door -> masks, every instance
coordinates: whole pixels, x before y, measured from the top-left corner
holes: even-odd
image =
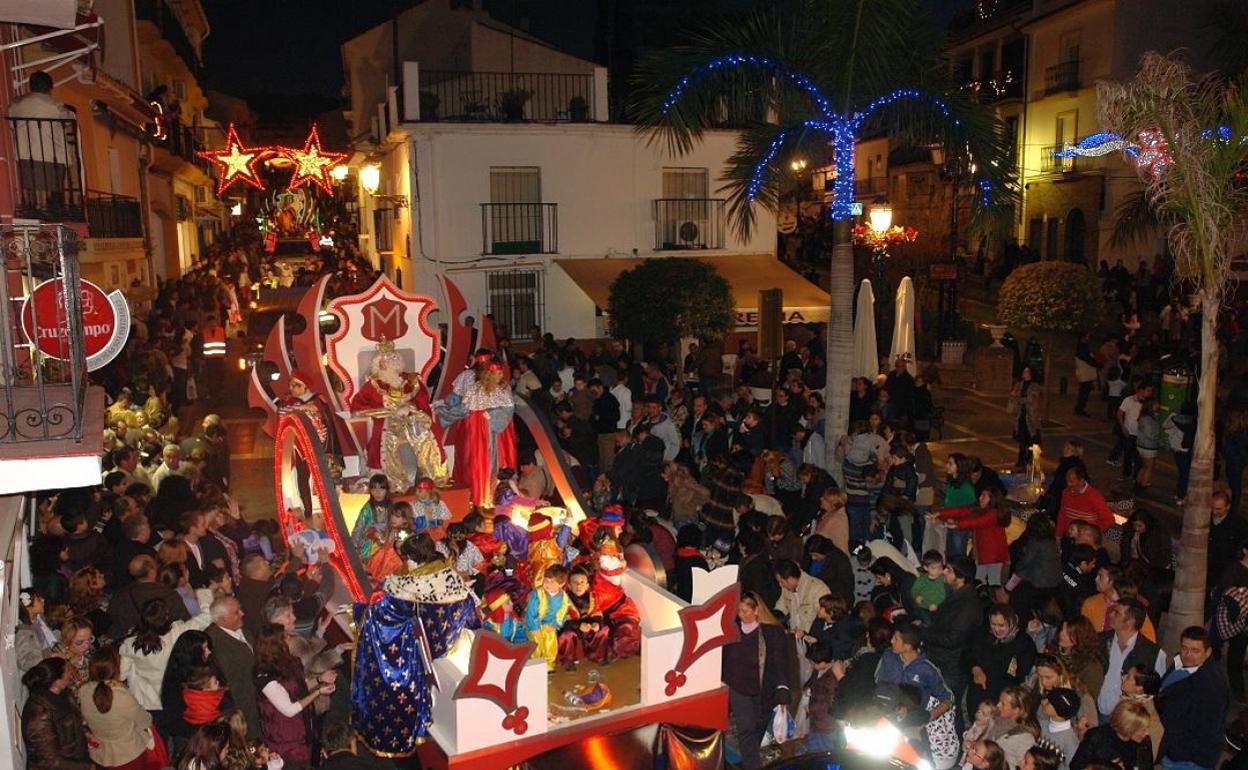
[[[488,253],[497,254],[542,253],[544,231],[540,167],[492,167],[490,171],[490,212],[487,222],[486,246]]]
[[[662,177],[662,198],[656,205],[657,246],[662,249],[673,249],[703,247],[707,246],[710,226],[709,176],[707,168],[665,168]]]

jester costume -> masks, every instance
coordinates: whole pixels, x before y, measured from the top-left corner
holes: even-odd
[[[441,559],[386,578],[382,597],[368,608],[360,626],[351,689],[351,723],[369,750],[383,757],[409,756],[427,735],[432,719],[432,660],[444,656],[468,629],[479,625],[472,594],[450,566]]]
[[[546,515],[534,512],[529,518],[527,529],[529,579],[533,586],[540,587],[547,568],[555,564],[562,564],[564,560],[564,552],[554,536],[554,529],[551,519]]]
[[[617,543],[608,539],[599,550],[598,569],[591,583],[590,592],[593,596],[593,603],[598,612],[602,615],[608,628],[611,653],[621,658],[639,655],[641,646],[640,615],[636,604],[627,596],[622,587],[622,580],[626,567]]]
[[[523,623],[514,612],[511,598],[504,586],[497,586],[485,592],[482,610],[484,616],[483,627],[496,633],[513,644],[521,644],[527,640]]]
[[[532,657],[545,659],[548,668],[553,668],[557,660],[558,648],[558,631],[562,628],[568,613],[569,602],[566,593],[562,591],[553,596],[539,586],[530,593],[525,616],[525,631],[528,637],[536,645]]]

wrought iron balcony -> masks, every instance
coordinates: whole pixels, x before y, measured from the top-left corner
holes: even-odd
[[[420,74],[420,117],[422,121],[483,122],[587,122],[593,120],[595,106],[594,77],[589,74],[478,72],[421,69]]]
[[[87,390],[87,374],[83,332],[80,283],[75,234],[69,228],[57,225],[0,227],[0,239],[6,256],[0,288],[0,398],[0,449],[7,444],[41,441],[82,441]],[[57,295],[55,318],[39,318],[39,304],[30,302],[28,324],[31,329],[59,329],[63,335],[60,347],[63,358],[44,355],[29,340],[23,318],[23,297],[37,284],[50,279],[63,279],[66,290]]]
[[[481,208],[483,245],[482,255],[495,255],[553,254],[558,252],[558,232],[557,203],[482,203]]]
[[[725,199],[655,199],[654,204],[655,232],[655,250],[723,249],[725,224]]]
[[[854,194],[857,198],[874,196],[886,194],[888,191],[888,178],[885,176],[874,176],[854,180]]]
[[[1077,91],[1080,87],[1080,80],[1079,76],[1080,64],[1079,60],[1070,60],[1045,68],[1045,95],[1066,91]]]
[[[88,238],[137,238],[143,235],[140,201],[132,197],[96,191],[88,191],[86,205],[87,210]]]
[[[17,217],[54,222],[84,222],[82,165],[80,161],[78,127],[75,119],[8,118],[15,154],[16,169],[15,212]]]
[[[1042,146],[1041,167],[1041,173],[1065,173],[1074,171],[1076,167],[1076,157],[1058,157],[1057,153],[1065,149],[1065,145]]]

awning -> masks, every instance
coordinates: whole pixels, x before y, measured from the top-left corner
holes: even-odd
[[[758,292],[767,289],[782,289],[785,323],[826,322],[829,314],[829,295],[771,254],[696,256],[698,260],[711,265],[728,281],[734,294],[739,328],[757,327]],[[600,258],[596,259],[559,259],[554,261],[599,308],[605,311],[609,305],[610,286],[619,274],[640,264],[642,258]]]

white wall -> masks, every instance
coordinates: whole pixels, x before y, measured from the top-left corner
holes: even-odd
[[[656,254],[653,200],[662,196],[662,169],[691,166],[709,169],[709,196],[719,199],[722,171],[737,142],[735,132],[710,131],[689,155],[672,159],[661,142],[652,143],[627,125],[412,124],[405,127],[416,157],[410,197],[414,208],[407,210],[412,234],[410,270],[404,266],[405,284],[423,292],[433,292],[439,272],[452,277],[464,292],[475,315],[487,303],[484,270],[535,266],[545,270],[545,318],[542,328],[559,336],[594,337],[596,326],[593,303],[561,270],[551,265],[553,259],[647,256]],[[482,257],[481,204],[490,202],[490,168],[504,166],[540,167],[543,202],[557,204],[557,255]],[[666,254],[775,253],[775,221],[770,213],[758,208],[755,235],[747,242],[736,241],[725,208],[723,249],[706,252],[662,252]],[[416,202],[414,192],[418,186],[421,200]]]

